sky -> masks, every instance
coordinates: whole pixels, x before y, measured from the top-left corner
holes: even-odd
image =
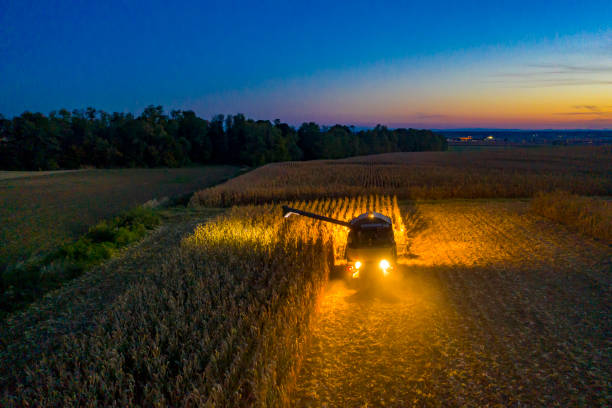
[[[256,119],[280,119],[296,126],[307,120],[329,125],[337,123],[359,126],[383,124],[393,127],[543,129],[612,129],[612,0],[418,1],[212,1],[60,1],[0,0],[0,113],[9,118],[27,110],[46,113],[62,108],[75,109],[91,106],[102,110],[140,113],[148,104],[161,105],[166,109],[194,110],[200,116],[241,113]]]

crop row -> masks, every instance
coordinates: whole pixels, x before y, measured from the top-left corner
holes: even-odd
[[[317,198],[352,197],[371,194],[386,195],[396,195],[401,199],[492,198],[531,197],[540,191],[566,190],[576,194],[591,195],[612,195],[612,181],[609,176],[612,166],[612,149],[595,147],[576,149],[512,149],[502,152],[449,152],[397,153],[360,157],[345,160],[279,163],[267,165],[220,185],[197,192],[191,199],[191,205],[216,206],[228,206],[240,204],[257,204],[290,200],[312,200]]]
[[[328,226],[303,217],[284,218],[278,205],[235,207],[213,221],[200,226],[176,248],[170,248],[163,264],[142,272],[142,280],[132,285],[111,305],[98,315],[91,331],[66,334],[59,345],[24,369],[5,367],[0,371],[0,406],[282,406],[288,404],[288,396],[298,370],[314,307],[333,263],[333,241],[341,242],[343,227]],[[402,225],[396,198],[370,196],[356,199],[321,200],[310,203],[294,202],[294,206],[345,219],[366,210],[378,210],[392,216],[400,229]]]
[[[567,225],[571,228],[601,240],[612,245],[612,201],[604,199],[587,197],[582,197],[562,191],[556,191],[551,193],[536,195],[531,203],[531,211],[536,214],[546,217]]]

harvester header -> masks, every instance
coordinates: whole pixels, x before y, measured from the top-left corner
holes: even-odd
[[[358,278],[362,275],[360,271],[369,270],[369,272],[381,270],[386,277],[395,266],[397,252],[391,218],[376,212],[366,212],[347,222],[305,211],[283,206],[283,214],[285,218],[295,214],[343,226],[349,228],[345,253],[346,268],[353,278]]]

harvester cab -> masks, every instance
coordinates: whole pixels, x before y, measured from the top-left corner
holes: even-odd
[[[322,221],[344,226],[349,229],[345,254],[346,269],[353,278],[360,278],[367,275],[386,276],[395,268],[397,252],[391,218],[376,212],[367,212],[347,222],[285,206],[282,207],[285,219],[292,215],[301,215]]]

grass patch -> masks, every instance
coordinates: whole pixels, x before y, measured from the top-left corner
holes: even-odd
[[[26,172],[27,177],[9,179],[18,175],[4,175],[0,172],[0,246],[0,272],[10,266],[47,253],[62,245],[72,242],[87,232],[88,228],[102,220],[113,217],[150,200],[165,201],[171,206],[178,199],[188,201],[184,196],[206,187],[225,181],[241,171],[237,166],[205,166],[171,169],[96,169],[68,172]]]
[[[612,245],[612,203],[603,199],[579,196],[563,191],[558,191],[550,193],[540,193],[535,196],[531,203],[531,212],[559,222],[592,237],[600,239],[611,245]]]
[[[64,283],[79,276],[88,269],[110,258],[115,252],[124,247],[143,238],[147,232],[160,224],[161,217],[155,210],[142,207],[137,207],[110,220],[103,221],[94,226],[83,236],[76,241],[62,246],[43,257],[35,258],[8,268],[0,276],[0,317],[17,310],[21,309],[50,291],[58,288]]]

